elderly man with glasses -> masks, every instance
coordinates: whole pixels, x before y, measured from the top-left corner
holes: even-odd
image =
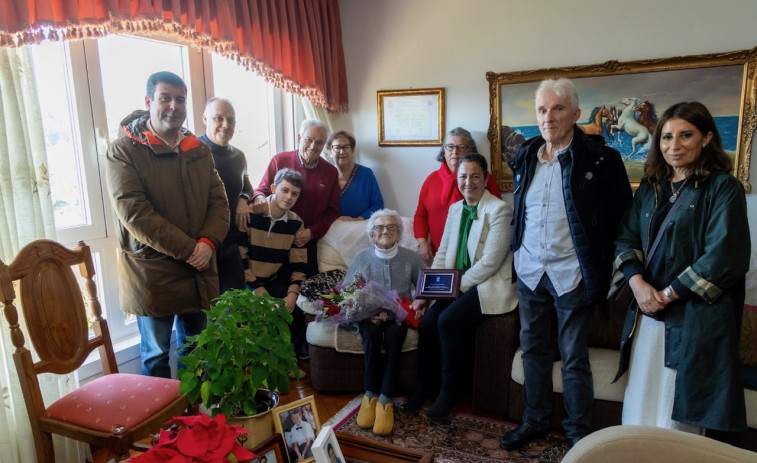
[[[330,131],[318,120],[304,120],[301,125],[298,135],[298,150],[279,153],[272,158],[258,188],[253,192],[252,213],[264,214],[268,212],[267,198],[272,192],[270,187],[274,182],[275,175],[281,168],[289,168],[301,173],[304,179],[301,196],[292,209],[303,220],[305,227],[295,235],[294,246],[307,248],[307,265],[305,269],[306,277],[318,273],[317,254],[317,242],[328,230],[332,224],[339,216],[339,189],[337,169],[320,156]],[[303,360],[310,359],[304,329],[302,333],[292,333],[296,351],[299,358]]]
[[[468,153],[477,152],[477,145],[470,132],[458,126],[448,133],[443,146],[435,159],[441,163],[440,168],[429,175],[424,182],[421,189],[413,224],[415,237],[419,247],[418,252],[427,265],[431,263],[440,243],[449,208],[453,204],[464,198],[457,187],[456,174],[459,160]],[[492,175],[487,175],[486,189],[495,196],[501,200],[501,194],[496,181]]]

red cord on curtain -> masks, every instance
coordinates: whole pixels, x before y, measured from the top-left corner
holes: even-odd
[[[234,59],[241,65],[254,70],[276,86],[302,96],[332,112],[348,111],[348,96],[338,0],[1,0],[0,5],[0,46],[15,46],[47,40],[71,40],[117,33],[146,34],[157,32],[177,35],[197,45]]]

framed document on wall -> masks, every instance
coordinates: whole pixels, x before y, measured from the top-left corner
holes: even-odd
[[[445,119],[444,88],[419,89],[384,91],[377,91],[379,146],[439,146],[443,143]]]

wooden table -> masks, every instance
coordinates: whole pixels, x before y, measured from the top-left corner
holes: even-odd
[[[426,453],[376,441],[340,432],[336,432],[337,441],[348,463],[432,463],[434,459],[433,453]]]

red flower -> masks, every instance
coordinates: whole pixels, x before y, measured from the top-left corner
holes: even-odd
[[[337,305],[330,301],[326,301],[325,303],[324,301],[324,308],[327,316],[332,316],[340,312],[341,308]]]
[[[183,424],[178,431],[161,430],[158,443],[142,455],[126,460],[134,463],[169,462],[225,463],[235,461],[227,457],[232,456],[239,462],[257,457],[237,442],[237,436],[249,432],[242,427],[233,425],[227,425],[225,415],[219,414],[212,418],[204,414],[194,416],[174,417],[169,423]]]

